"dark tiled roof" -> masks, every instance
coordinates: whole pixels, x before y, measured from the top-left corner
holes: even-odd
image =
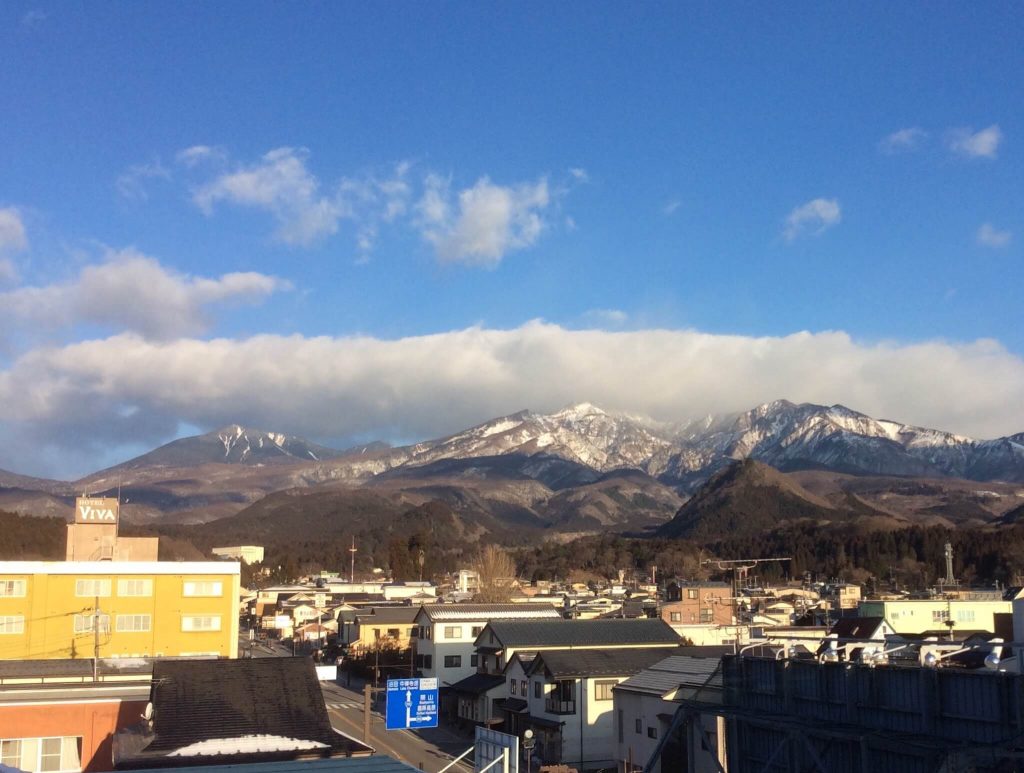
[[[531,674],[543,671],[549,678],[558,679],[616,676],[631,676],[666,658],[666,653],[671,651],[664,648],[626,648],[622,649],[588,650],[558,650],[541,652],[529,670]]]
[[[451,691],[475,695],[479,695],[504,684],[505,678],[501,675],[477,673],[469,676],[455,683],[449,688]]]
[[[419,611],[419,607],[404,606],[402,607],[374,607],[360,611],[357,615],[358,623],[371,625],[395,623],[393,624],[412,624]]]
[[[83,678],[92,678],[92,660],[83,658],[71,659],[29,660],[0,660],[0,680],[15,678],[21,679],[32,678],[45,679],[50,682],[65,678],[77,681]],[[153,669],[153,660],[139,658],[121,659],[112,658],[99,660],[98,667],[100,676],[136,676],[147,681]]]
[[[520,713],[524,711],[528,708],[528,701],[518,698],[505,698],[496,700],[494,704],[497,708],[517,713]]]
[[[883,621],[881,616],[875,617],[860,617],[844,618],[837,621],[829,631],[829,634],[836,634],[840,638],[862,639],[871,637],[876,631]]]
[[[512,621],[494,621],[488,624],[476,641],[482,644],[488,642],[488,629],[492,631],[500,644],[506,647],[594,646],[680,644],[680,637],[668,624],[659,619],[627,620],[615,619],[574,621],[552,620]]]
[[[367,747],[332,730],[313,663],[309,658],[259,658],[237,660],[155,661],[150,700],[153,705],[152,731],[119,734],[115,742],[116,768],[131,768],[249,761],[243,755],[237,756],[227,752],[214,756],[168,755],[177,750],[205,741],[265,735],[316,742],[324,745],[315,751],[263,753],[260,759],[287,759],[302,756],[343,756],[370,751]]]
[[[416,773],[417,769],[386,755],[375,754],[371,757],[329,759],[331,760],[305,760],[270,762],[259,761],[244,765],[213,765],[200,767],[184,766],[176,768],[177,773]],[[145,773],[145,769],[138,772]]]

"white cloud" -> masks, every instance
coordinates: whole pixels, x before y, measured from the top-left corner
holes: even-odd
[[[450,182],[432,174],[426,180],[424,193],[417,205],[423,237],[432,244],[439,259],[443,262],[495,268],[508,252],[530,246],[536,242],[545,226],[541,213],[550,203],[551,198],[546,180],[542,178],[535,183],[522,183],[511,186],[494,185],[487,177],[481,178],[473,187],[459,191],[456,205],[450,202]]]
[[[148,200],[148,194],[145,184],[146,180],[159,179],[167,181],[171,179],[171,172],[158,161],[146,164],[137,164],[130,167],[116,179],[115,185],[119,194],[125,198],[142,201]]]
[[[337,198],[321,195],[319,182],[306,166],[308,150],[284,147],[267,152],[259,162],[222,175],[194,191],[192,200],[207,215],[212,214],[216,204],[222,201],[263,210],[272,214],[278,225],[275,235],[279,240],[288,244],[307,246],[337,232],[339,220],[348,212]]]
[[[209,161],[225,161],[227,157],[223,149],[206,145],[195,145],[178,152],[175,157],[177,162],[187,167],[192,168],[202,163]]]
[[[585,169],[577,167],[569,168],[569,173],[577,182],[584,183],[589,182],[589,174]]]
[[[629,317],[628,313],[617,309],[594,309],[586,311],[583,318],[600,327],[618,327],[624,324],[628,321]]]
[[[916,127],[911,127],[898,130],[890,134],[880,142],[880,147],[883,152],[889,153],[910,152],[918,149],[923,142],[927,139],[928,135],[923,129]]]
[[[20,251],[26,249],[28,245],[26,230],[19,211],[11,206],[7,208],[0,208],[0,254]]]
[[[317,438],[382,435],[389,438],[437,437],[525,407],[543,411],[555,409],[584,396],[605,408],[672,422],[708,413],[746,409],[778,397],[828,404],[838,402],[871,414],[985,438],[1024,430],[1024,360],[994,342],[862,343],[841,332],[801,333],[778,337],[715,335],[692,330],[574,331],[540,321],[507,330],[475,328],[393,340],[356,336],[342,338],[265,335],[244,339],[153,341],[131,334],[28,352],[0,371],[0,433],[18,436],[23,444],[52,443],[65,450],[116,431],[129,435],[136,442],[166,440],[178,423],[209,427],[236,421]],[[0,449],[0,468],[18,451]]]
[[[1003,136],[999,124],[994,124],[986,128],[975,132],[970,128],[963,128],[951,130],[948,134],[947,140],[950,150],[965,157],[995,159]]]
[[[788,241],[792,241],[802,235],[809,233],[813,235],[820,234],[841,221],[841,211],[839,203],[836,199],[817,198],[793,209],[787,217],[783,236]]]
[[[274,292],[289,288],[287,281],[254,272],[228,273],[217,278],[195,277],[180,274],[161,265],[157,260],[132,250],[110,253],[104,262],[84,267],[75,279],[64,283],[33,287],[21,287],[0,293],[0,319],[8,330],[18,327],[56,329],[87,323],[136,332],[145,337],[163,339],[199,333],[205,330],[208,320],[207,307],[224,302],[257,303]]]
[[[0,257],[0,285],[13,283],[17,281],[19,277],[19,273],[13,261],[10,258]]]
[[[976,235],[977,243],[983,246],[995,248],[1000,248],[1009,245],[1013,234],[1008,230],[999,230],[989,223],[984,223],[979,228]]]
[[[682,203],[679,199],[674,199],[667,202],[662,208],[662,212],[664,215],[671,216],[679,209]]]

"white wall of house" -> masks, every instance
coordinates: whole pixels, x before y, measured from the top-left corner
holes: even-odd
[[[612,767],[617,753],[614,716],[613,686],[625,680],[627,676],[591,678],[574,680],[575,712],[571,714],[561,714],[549,713],[546,708],[546,697],[555,690],[554,682],[547,682],[539,675],[535,675],[529,686],[530,715],[554,722],[562,722],[560,759],[556,760],[549,749],[546,759],[584,768]],[[533,683],[539,681],[541,685],[539,699]]]
[[[440,687],[444,687],[455,683],[477,671],[474,640],[486,624],[485,620],[459,621],[442,621],[432,622],[422,611],[415,620],[420,629],[416,644],[417,664],[424,677],[438,678]],[[429,657],[430,666],[425,665],[425,661],[420,660],[421,656]]]
[[[614,697],[614,729],[618,770],[631,771],[628,766],[631,760],[634,771],[643,769],[670,728],[671,720],[659,716],[673,716],[679,705],[655,695],[633,692],[626,690],[616,690]],[[724,720],[711,714],[703,714],[700,719],[712,748],[706,750],[700,730],[694,726],[689,729],[688,745],[694,750],[694,767],[691,773],[718,773],[716,758],[725,761],[725,747]],[[651,769],[653,773],[674,773],[667,770],[663,771],[659,762]]]

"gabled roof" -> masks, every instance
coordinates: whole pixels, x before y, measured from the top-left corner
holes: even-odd
[[[504,685],[505,681],[505,677],[500,674],[495,674],[475,673],[453,684],[449,689],[454,692],[476,695],[482,694],[497,687]]]
[[[659,619],[630,620],[626,619],[568,620],[496,621],[489,623],[477,638],[475,644],[479,647],[489,646],[489,634],[493,632],[498,648],[508,647],[525,648],[586,646],[591,647],[626,645],[678,645],[681,641],[679,636],[667,623]]]
[[[528,674],[544,673],[550,679],[585,678],[596,677],[620,677],[633,675],[664,658],[666,650],[661,648],[628,648],[623,649],[569,650],[555,650],[540,652],[529,669]]]
[[[372,625],[393,624],[405,624],[412,625],[419,611],[419,607],[405,606],[389,606],[387,607],[371,607],[358,612],[356,616],[356,622],[360,624]]]
[[[152,724],[119,732],[114,741],[115,768],[133,768],[250,761],[255,756],[262,760],[293,759],[300,756],[325,757],[370,753],[370,748],[332,730],[313,663],[309,658],[259,658],[235,660],[155,661],[150,698],[153,707]]]
[[[674,655],[655,663],[616,686],[614,689],[663,696],[674,692],[682,686],[698,687],[704,685],[715,672],[720,662],[720,657],[693,657]]]
[[[434,604],[422,607],[420,611],[431,621],[484,621],[506,619],[561,618],[558,610],[550,604],[542,603],[510,603],[508,604]]]
[[[880,625],[884,622],[884,618],[880,616],[871,616],[869,617],[849,617],[838,620],[829,631],[830,635],[835,634],[841,639],[869,639],[876,633]]]

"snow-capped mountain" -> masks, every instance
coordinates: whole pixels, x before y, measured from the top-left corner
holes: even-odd
[[[674,449],[672,441],[659,436],[634,419],[609,414],[589,403],[581,403],[547,415],[524,411],[489,421],[449,437],[413,446],[410,450],[410,463],[419,464],[447,458],[463,458],[512,454],[534,455],[539,453],[564,458],[603,472],[615,469],[636,468],[654,474],[660,473]]]
[[[252,429],[233,424],[203,435],[178,439],[118,466],[122,470],[131,470],[157,466],[166,467],[192,466],[211,463],[255,465],[278,461],[319,461],[338,457],[342,452],[314,444],[301,438],[278,433]]]
[[[682,449],[673,456],[662,476],[683,481],[703,479],[732,460],[752,458],[783,470],[821,468],[842,472],[1016,481],[1024,480],[1024,446],[1021,435],[981,442],[956,434],[876,419],[839,405],[829,407],[811,404],[794,404],[781,399],[737,415],[713,416],[687,425],[675,436]]]

